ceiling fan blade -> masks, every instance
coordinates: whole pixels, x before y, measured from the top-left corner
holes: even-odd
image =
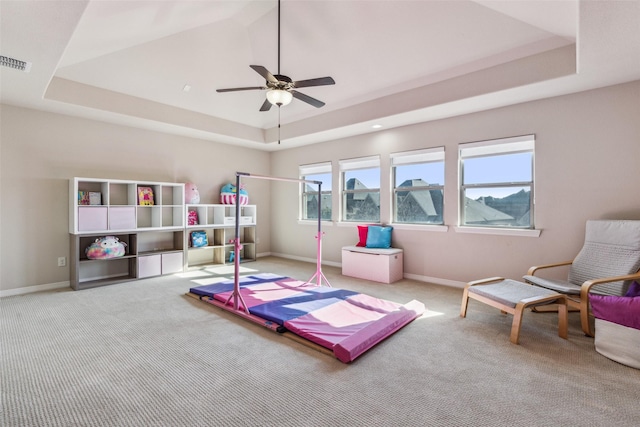
[[[332,77],[323,77],[319,78],[297,81],[293,83],[294,87],[298,88],[315,86],[330,85],[336,84]]]
[[[272,105],[267,98],[265,101],[261,107],[260,110],[261,112],[268,111],[269,111]]]
[[[317,108],[319,108],[325,105],[325,103],[309,96],[291,89],[292,96],[296,98],[313,106]]]
[[[267,81],[273,83],[278,83],[278,81],[265,67],[257,65],[250,65],[251,68],[259,74]]]
[[[215,91],[221,93],[224,92],[240,91],[251,90],[263,90],[268,88],[266,87],[243,87],[239,88],[232,88],[222,89],[218,89]]]

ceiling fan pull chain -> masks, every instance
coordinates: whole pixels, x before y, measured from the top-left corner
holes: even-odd
[[[280,13],[280,0],[278,0],[278,73],[280,76],[280,43],[281,45],[280,38]]]
[[[281,123],[280,116],[281,110],[279,105],[278,107],[278,144],[280,144],[281,140]]]

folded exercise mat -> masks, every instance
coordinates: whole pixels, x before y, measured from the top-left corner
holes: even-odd
[[[333,351],[334,355],[344,363],[350,362],[381,341],[424,313],[425,309],[423,304],[415,300],[404,305],[352,291],[321,286],[269,273],[265,273],[240,278],[240,296],[250,314],[246,314],[245,306],[236,311],[245,317],[250,316],[251,320],[263,319],[266,326],[274,323],[281,326],[280,331],[287,330],[311,342]],[[234,280],[191,288],[190,293],[206,301],[232,312]]]

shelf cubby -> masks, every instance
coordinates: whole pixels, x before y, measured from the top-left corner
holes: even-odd
[[[85,178],[74,178],[70,183],[70,214],[69,229],[72,244],[71,269],[71,287],[76,290],[128,281],[140,278],[183,271],[185,262],[184,195],[184,184]],[[95,239],[112,234],[127,245],[125,256],[110,259],[94,260],[87,259],[85,250]],[[88,205],[80,204],[79,191],[100,193],[100,204]],[[141,187],[150,187],[153,193],[153,204],[140,204],[139,191]]]
[[[235,236],[235,219],[236,205],[210,204],[195,204],[186,205],[185,223],[188,223],[189,211],[196,211],[198,218],[198,225],[187,225],[186,248],[186,268],[216,265],[230,264],[229,258],[230,252],[234,250],[233,240]],[[243,246],[240,253],[241,262],[256,260],[255,246],[257,210],[255,205],[241,205],[240,210],[240,241]],[[189,243],[189,232],[200,230],[207,232],[208,246],[205,248],[193,248]]]

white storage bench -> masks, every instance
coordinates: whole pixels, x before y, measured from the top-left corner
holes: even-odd
[[[384,283],[392,283],[403,278],[403,250],[395,248],[382,249],[353,246],[347,246],[342,248],[342,274],[348,276]]]

